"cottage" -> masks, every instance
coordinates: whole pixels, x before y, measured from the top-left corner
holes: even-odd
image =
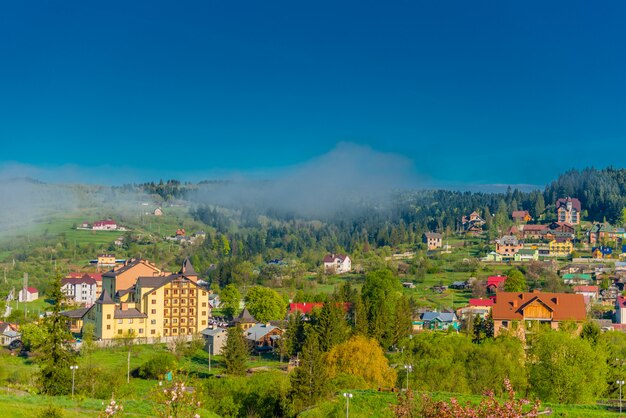
[[[487,262],[501,262],[503,258],[502,255],[494,251],[490,251],[486,256],[482,258],[482,261]]]
[[[626,299],[625,297],[620,295],[616,298],[615,313],[615,319],[616,323],[621,324],[626,324]]]
[[[246,307],[237,317],[233,319],[233,326],[239,325],[244,331],[250,328],[259,322],[252,316]]]
[[[512,214],[512,218],[514,222],[519,223],[525,223],[533,220],[533,219],[528,211],[524,210],[519,210],[517,211],[513,211]]]
[[[21,302],[30,302],[34,301],[39,298],[38,291],[36,288],[32,287],[26,287],[22,289],[21,289],[18,294],[18,301]]]
[[[273,349],[283,333],[283,330],[275,326],[268,324],[255,324],[255,325],[247,329],[244,333],[245,338],[252,346],[256,351],[268,351]]]
[[[0,346],[6,347],[10,346],[15,341],[19,341],[21,338],[21,333],[19,333],[17,324],[10,323],[4,322],[0,322]]]
[[[548,230],[548,225],[520,225],[520,232],[521,238],[526,239],[537,239],[535,240],[543,239],[545,235]]]
[[[499,290],[503,289],[507,276],[504,276],[498,275],[496,276],[489,276],[487,280],[487,291],[491,293],[496,293],[497,290]]]
[[[573,285],[586,285],[590,284],[593,280],[592,274],[572,273],[566,273],[562,277],[564,284]]]
[[[457,316],[463,321],[473,320],[474,317],[479,317],[483,319],[487,317],[491,311],[494,301],[493,299],[470,299],[468,306],[461,308],[457,309]]]
[[[579,294],[583,296],[585,300],[585,304],[588,306],[593,303],[597,301],[599,297],[599,287],[594,285],[578,285],[573,287],[574,293]]]
[[[527,332],[543,323],[553,329],[558,329],[562,322],[573,322],[578,324],[578,330],[582,329],[582,324],[586,319],[586,309],[583,296],[579,294],[555,293],[545,293],[536,291],[532,292],[499,292],[492,309],[492,316],[494,323],[494,335],[496,336],[508,330],[524,340]]]
[[[323,260],[324,268],[324,272],[331,274],[341,274],[346,273],[351,271],[351,260],[349,256],[344,254],[336,254],[332,253],[325,256]]]
[[[437,233],[428,232],[423,234],[423,239],[422,237],[423,242],[428,245],[427,246],[428,250],[434,250],[442,247],[442,234],[438,233]]]
[[[465,233],[471,235],[479,235],[482,231],[482,226],[486,223],[484,219],[481,218],[477,211],[473,211],[469,216],[463,216],[461,220],[461,225]]]
[[[421,323],[422,329],[435,330],[447,330],[451,327],[458,331],[460,328],[460,324],[457,317],[455,313],[445,312],[424,312],[421,317]]]
[[[581,205],[580,201],[576,198],[567,197],[558,199],[556,203],[557,217],[558,222],[566,222],[573,225],[580,225],[580,219]]]
[[[538,249],[525,248],[521,248],[516,254],[515,252],[514,260],[519,262],[530,261],[537,261],[539,258],[539,253]]]
[[[81,334],[83,327],[84,323],[84,319],[85,314],[89,311],[89,308],[80,308],[78,309],[61,312],[61,315],[66,316],[67,320],[70,331],[74,334]]]
[[[94,222],[92,228],[94,230],[116,230],[118,229],[118,225],[115,221],[111,219],[106,219],[108,220],[104,220],[96,221]]]

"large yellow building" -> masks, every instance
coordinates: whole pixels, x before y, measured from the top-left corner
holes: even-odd
[[[104,287],[101,295],[83,317],[84,323],[94,323],[96,338],[104,340],[111,340],[116,338],[132,336],[145,339],[149,342],[159,341],[163,337],[193,336],[206,327],[211,313],[208,297],[208,291],[197,284],[197,276],[180,274],[138,277],[130,288],[118,290],[117,295],[112,297],[109,289],[116,287],[115,279],[120,275],[109,276],[111,280]]]
[[[550,256],[559,257],[565,257],[570,255],[573,251],[573,245],[571,241],[567,240],[560,239],[556,239],[549,242],[549,252]]]

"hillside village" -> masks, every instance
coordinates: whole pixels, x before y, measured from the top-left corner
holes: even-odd
[[[86,344],[100,350],[118,350],[122,346],[169,347],[198,344],[210,368],[211,357],[228,376],[229,339],[242,337],[248,362],[256,356],[271,364],[270,369],[293,377],[302,364],[304,337],[315,328],[328,352],[353,340],[347,337],[365,335],[384,352],[394,379],[364,382],[364,387],[384,390],[420,382],[417,363],[414,377],[399,365],[408,361],[402,349],[426,338],[445,338],[448,334],[465,335],[474,343],[501,338],[516,338],[527,350],[540,329],[563,330],[577,336],[596,329],[599,333],[626,333],[626,230],[621,226],[585,221],[580,200],[567,196],[554,201],[553,212],[534,217],[526,210],[510,211],[505,229],[499,226],[495,237],[489,214],[476,210],[458,218],[457,228],[425,231],[413,248],[369,250],[365,248],[353,253],[334,251],[318,256],[313,269],[306,270],[295,258],[278,257],[248,265],[246,270],[232,265],[232,281],[223,282],[225,265],[215,263],[199,271],[192,260],[207,266],[198,255],[207,248],[218,254],[242,250],[238,241],[198,228],[188,241],[184,227],[177,227],[173,235],[161,237],[164,245],[180,244],[181,260],[176,270],[147,258],[103,252],[80,268],[64,272],[59,279],[61,313],[73,348],[80,355]],[[49,297],[27,283],[26,275],[21,289],[14,288],[6,297],[6,314],[0,325],[0,343],[10,355],[29,355],[33,339],[30,323],[42,324],[55,315],[47,301]],[[24,321],[15,317],[29,311],[29,304],[39,306],[36,317]],[[118,230],[110,221],[93,223],[92,229]],[[602,389],[603,397],[613,398],[616,388]],[[319,325],[332,320],[344,324],[331,326],[325,331]],[[291,283],[302,283],[295,292],[287,290]],[[464,390],[475,393],[470,384],[468,389],[449,387],[448,391]],[[169,217],[161,211],[153,215],[164,221]],[[335,332],[345,336],[332,344]],[[246,366],[248,375],[258,372]]]

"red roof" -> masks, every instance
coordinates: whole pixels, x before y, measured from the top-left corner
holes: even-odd
[[[96,280],[92,278],[87,275],[85,275],[81,277],[68,277],[64,278],[60,281],[62,286],[69,283],[69,284],[74,285],[81,284],[86,283],[84,284],[92,285],[96,284]]]
[[[487,287],[492,286],[496,286],[496,287],[503,283],[504,283],[507,278],[507,276],[489,276],[487,282]]]
[[[477,307],[482,306],[486,307],[490,307],[494,305],[494,300],[492,299],[470,299],[469,302],[469,306]]]
[[[599,291],[599,287],[598,286],[588,285],[579,285],[574,287],[574,292],[597,292]]]
[[[86,276],[93,279],[97,282],[102,281],[102,274],[98,273],[89,273],[75,272],[71,272],[67,274],[66,278],[83,278]]]
[[[579,212],[581,211],[581,202],[576,198],[572,198],[568,197],[566,198],[561,198],[557,200],[556,205],[557,209],[561,207],[562,206],[566,206],[568,202],[571,202],[572,207],[575,209]]]
[[[26,290],[30,293],[38,293],[38,290],[36,288],[32,287],[27,287]]]
[[[623,296],[619,296],[618,295],[617,302],[620,308],[622,307],[626,307],[626,298]]]
[[[303,314],[308,314],[315,308],[319,308],[323,307],[324,303],[322,302],[306,302],[302,303],[290,303],[289,308],[289,313],[299,312]]]
[[[531,305],[536,301],[546,307],[552,314],[552,321],[562,321],[566,320],[583,321],[586,319],[586,309],[583,296],[579,294],[557,293],[545,293],[536,291],[534,292],[499,292],[497,301],[492,308],[492,315],[494,320],[523,320],[525,316],[524,312],[527,306]]]
[[[116,222],[112,220],[102,220],[100,221],[95,221],[93,224],[93,226],[97,226],[112,225],[116,225]]]

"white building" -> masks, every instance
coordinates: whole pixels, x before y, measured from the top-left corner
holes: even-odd
[[[108,220],[102,220],[94,222],[92,228],[94,230],[117,230],[118,226],[116,222],[110,219]]]
[[[97,281],[88,275],[84,275],[83,277],[77,278],[70,277],[62,279],[61,284],[61,290],[66,296],[66,298],[77,304],[88,306],[93,305],[97,298]]]
[[[27,287],[22,289],[21,289],[18,294],[18,301],[21,302],[31,302],[37,299],[38,299],[38,291],[36,288],[32,287]]]
[[[325,272],[333,274],[340,274],[352,271],[351,270],[351,260],[349,256],[344,254],[328,254],[323,258],[324,268]]]

